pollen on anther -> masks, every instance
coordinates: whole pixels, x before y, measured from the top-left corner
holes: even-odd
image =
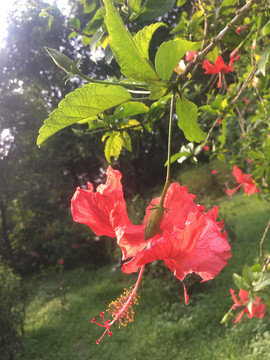
[[[119,322],[119,329],[121,325],[122,326],[126,327],[128,323],[134,321],[134,311],[132,307],[132,305],[138,305],[138,297],[136,293],[134,294],[132,299],[130,302],[129,306],[123,311],[124,306],[128,301],[132,293],[132,288],[128,289],[124,289],[124,293],[116,300],[112,302],[109,304],[109,308],[107,310],[113,317],[114,318],[118,318]],[[118,315],[121,314],[120,316]]]

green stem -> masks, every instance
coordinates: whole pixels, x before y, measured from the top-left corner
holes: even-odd
[[[175,94],[173,93],[171,97],[170,112],[169,122],[168,137],[168,150],[167,165],[167,169],[166,180],[162,193],[159,204],[160,207],[163,207],[164,202],[166,193],[170,184],[171,178],[171,160],[170,162],[171,154],[171,141],[172,127],[172,123],[174,104],[174,100]]]
[[[78,76],[88,82],[101,84],[106,85],[112,85],[126,87],[126,88],[133,87],[143,87],[143,88],[147,87],[147,84],[145,83],[139,83],[139,82],[135,84],[127,84],[123,83],[106,81],[102,80],[97,80],[90,78],[89,78],[80,71],[73,74]]]

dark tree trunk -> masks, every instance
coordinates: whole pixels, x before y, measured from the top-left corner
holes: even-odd
[[[4,246],[6,251],[5,252],[9,262],[10,262],[11,267],[13,268],[15,272],[18,272],[18,269],[15,260],[13,250],[10,243],[9,238],[7,224],[6,216],[6,212],[7,208],[4,203],[0,201],[1,224],[2,226],[2,234]]]

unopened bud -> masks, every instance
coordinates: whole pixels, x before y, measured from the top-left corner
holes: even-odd
[[[147,240],[151,238],[157,234],[157,233],[161,233],[160,226],[162,220],[164,215],[164,213],[163,209],[157,206],[156,209],[155,207],[151,216],[147,221],[144,233],[145,240]]]
[[[231,60],[232,59],[235,58],[238,54],[239,50],[237,46],[230,54],[229,56]]]
[[[248,29],[248,25],[246,24],[240,26],[236,29],[236,33],[239,35],[246,31]]]
[[[70,74],[78,74],[81,72],[80,71],[76,66],[76,65],[73,61],[63,54],[56,50],[51,48],[45,47],[45,49],[51,57],[57,66],[59,67],[66,72]]]

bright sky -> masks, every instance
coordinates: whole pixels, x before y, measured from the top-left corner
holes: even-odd
[[[4,47],[3,40],[7,34],[7,17],[10,10],[13,10],[17,5],[17,9],[24,8],[27,6],[27,0],[0,0],[0,47]],[[68,0],[45,0],[46,2],[52,5],[56,2],[60,10],[65,14],[65,13],[64,9],[68,7]]]

